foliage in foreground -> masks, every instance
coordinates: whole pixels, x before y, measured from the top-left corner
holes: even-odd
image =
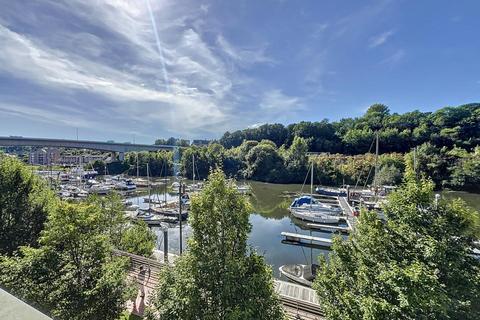
[[[98,207],[88,204],[74,204],[62,203],[49,217],[46,227],[39,240],[40,248],[22,247],[18,255],[10,258],[5,257],[0,260],[0,283],[16,295],[28,301],[51,314],[54,318],[63,319],[116,319],[123,310],[126,297],[131,294],[130,289],[126,282],[127,261],[123,258],[112,256],[110,243],[103,230],[103,216]]]
[[[174,267],[164,268],[147,313],[147,319],[153,320],[158,319],[203,319],[207,320],[228,319],[282,319],[283,312],[275,293],[270,269],[262,257],[247,248],[247,238],[251,228],[248,220],[251,207],[246,199],[237,192],[221,171],[213,171],[201,195],[192,198],[189,222],[193,230],[189,243],[189,250],[177,260]]]
[[[105,197],[92,196],[87,199],[87,203],[94,205],[101,210],[102,222],[101,220],[102,229],[113,247],[120,250],[147,257],[151,256],[155,247],[156,236],[144,221],[132,221],[124,215],[124,207],[121,196],[114,193],[112,193]]]
[[[391,196],[389,204],[385,208],[387,222],[380,221],[374,212],[362,212],[356,230],[348,241],[335,240],[329,263],[321,259],[321,267],[314,285],[328,319],[480,319],[480,263],[470,256],[473,241],[477,240],[472,231],[474,218],[479,213],[469,208],[460,200],[449,203],[441,200],[437,205],[433,199],[433,186],[430,181],[423,179],[418,180],[409,172],[404,186]]]
[[[155,235],[150,231],[145,223],[132,224],[125,218],[123,205],[120,198],[113,194],[105,198],[91,197],[84,203],[70,203],[58,200],[44,183],[21,163],[11,158],[0,157],[0,224],[4,229],[0,235],[3,244],[0,257],[0,285],[19,297],[27,301],[57,319],[117,319],[124,307],[124,303],[132,294],[132,287],[126,282],[127,260],[123,258],[112,256],[112,247],[150,257],[155,244]]]
[[[22,163],[14,158],[8,157],[2,157],[0,160],[0,254],[6,254],[11,255],[19,246],[26,245],[36,246],[38,238],[48,214],[55,206],[55,200],[53,194],[42,180],[31,171],[26,168]]]

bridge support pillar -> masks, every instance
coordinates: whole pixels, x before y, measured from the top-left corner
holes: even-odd
[[[124,161],[125,159],[125,153],[123,152],[119,152],[118,155],[118,160],[120,161]]]

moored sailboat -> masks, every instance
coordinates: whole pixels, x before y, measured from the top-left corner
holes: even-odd
[[[313,197],[313,164],[312,162],[311,172],[311,176],[310,195],[304,195],[295,199],[290,206],[289,209],[292,215],[293,216],[299,219],[316,223],[331,223],[329,224],[339,223],[342,218],[340,215],[342,214],[342,209],[328,205],[315,200]]]

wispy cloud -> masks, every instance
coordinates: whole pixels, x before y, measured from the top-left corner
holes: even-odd
[[[381,61],[380,60],[380,64],[393,65],[399,63],[404,57],[406,53],[405,54],[405,50],[401,49],[399,49],[391,55]]]
[[[302,108],[303,105],[301,100],[299,97],[289,96],[285,94],[279,89],[274,89],[266,92],[265,93],[260,103],[260,108],[264,111],[272,112],[281,114],[294,112]]]
[[[227,56],[244,66],[250,66],[261,63],[271,65],[275,64],[275,60],[265,54],[266,46],[264,45],[260,47],[256,48],[239,48],[235,47],[230,43],[220,34],[217,38],[217,42],[219,46]]]
[[[88,120],[85,119],[74,110],[68,110],[71,114],[59,112],[56,110],[47,110],[44,108],[40,108],[32,106],[28,106],[12,103],[1,102],[0,105],[0,112],[3,113],[21,117],[21,118],[44,122],[50,124],[60,124],[73,127],[89,128],[95,125]],[[68,111],[63,108],[62,107],[63,111]],[[100,126],[100,123],[96,124]]]
[[[388,31],[387,31],[380,34],[371,38],[369,42],[369,46],[370,48],[374,48],[384,44],[385,43],[386,43],[391,36],[394,35],[394,31],[392,30]]]

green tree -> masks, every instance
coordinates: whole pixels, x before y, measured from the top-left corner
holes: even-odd
[[[417,173],[422,173],[431,178],[437,188],[444,186],[447,182],[448,178],[448,164],[444,155],[444,148],[443,150],[436,147],[431,143],[427,142],[418,147],[415,152],[416,167],[415,169]],[[413,151],[406,155],[406,161],[413,163],[414,151]]]
[[[281,319],[283,315],[279,301],[275,294],[270,268],[266,265],[263,258],[247,248],[247,240],[251,227],[249,220],[251,207],[246,198],[240,195],[232,183],[226,179],[223,173],[217,170],[211,174],[201,195],[192,198],[189,222],[193,231],[189,242],[188,251],[176,261],[175,266],[163,269],[159,280],[159,284],[151,301],[151,307],[147,314],[147,319],[203,319],[207,320],[228,319]]]
[[[342,138],[343,142],[345,145],[345,151],[349,154],[356,154],[363,153],[371,151],[372,143],[375,135],[373,131],[369,128],[364,128],[362,129],[349,129],[346,133]]]
[[[12,254],[20,246],[28,245],[35,246],[48,214],[56,205],[56,199],[44,181],[19,161],[11,157],[2,157],[0,160],[0,254]]]
[[[323,258],[320,263],[319,273],[314,285],[328,319],[478,319],[480,315],[480,267],[479,262],[469,255],[475,238],[471,234],[474,218],[478,213],[460,201],[449,203],[443,201],[435,202],[433,198],[433,184],[428,180],[423,179],[417,180],[411,170],[407,170],[405,185],[391,196],[384,210],[387,221],[383,223],[374,212],[362,212],[355,231],[348,240],[342,242],[339,238],[335,239],[332,252],[327,263]]]
[[[19,256],[0,259],[0,284],[8,289],[18,296],[31,302],[50,313],[55,319],[116,319],[124,309],[124,303],[130,290],[126,282],[127,261],[123,258],[112,256],[110,243],[105,235],[102,225],[104,218],[98,207],[90,204],[79,204],[61,203],[56,210],[50,213],[45,228],[39,241],[40,248],[22,247]]]
[[[283,159],[279,154],[273,142],[262,141],[261,143],[251,149],[246,156],[246,177],[256,180],[271,182],[277,182],[281,180],[285,172],[284,163]]]
[[[465,154],[460,157],[452,166],[449,185],[457,189],[465,189],[475,191],[480,191],[480,147],[476,147],[474,151],[470,154]]]
[[[399,168],[398,168],[393,165],[384,165],[382,166],[381,166],[378,172],[376,177],[375,177],[377,185],[396,185],[401,182],[402,177],[402,173]]]
[[[305,173],[307,172],[308,160],[307,154],[308,150],[308,146],[307,141],[303,138],[299,137],[295,137],[292,144],[289,149],[285,151],[284,157],[285,165],[287,171],[290,176],[290,182],[302,182],[304,178]]]
[[[155,247],[156,235],[150,229],[147,224],[143,221],[138,221],[129,226],[121,235],[120,243],[118,245],[118,249],[131,253],[147,257],[150,257]]]
[[[385,123],[388,118],[389,114],[389,109],[386,105],[382,104],[372,104],[368,109],[365,114],[360,121],[365,123],[372,131],[376,131],[381,129],[384,127]]]

